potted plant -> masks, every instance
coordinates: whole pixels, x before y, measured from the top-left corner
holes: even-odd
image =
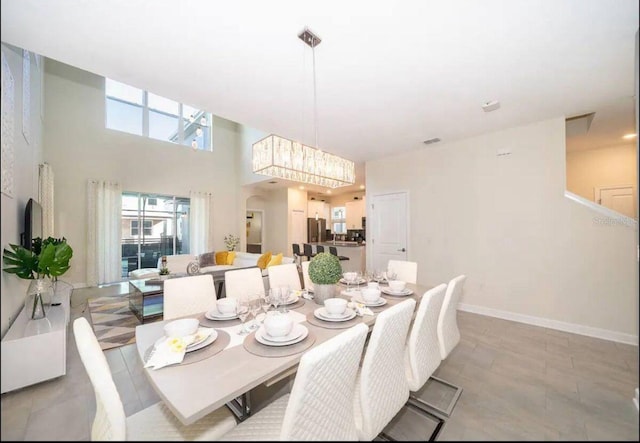
[[[58,277],[64,274],[70,267],[69,262],[73,254],[73,250],[67,243],[66,238],[57,239],[52,237],[43,240],[38,237],[33,239],[31,251],[20,245],[10,244],[10,249],[3,249],[3,255],[4,271],[24,279],[31,280],[25,302],[26,309],[32,319],[45,317],[43,296],[55,290],[54,285]]]
[[[240,238],[239,237],[232,234],[230,234],[226,236],[225,235],[224,240],[225,244],[228,251],[234,251],[237,246],[240,242]]]
[[[332,298],[335,296],[336,284],[340,279],[342,275],[342,268],[338,257],[326,252],[321,252],[311,259],[309,266],[309,277],[314,285],[314,301],[318,304],[322,305],[327,298]]]

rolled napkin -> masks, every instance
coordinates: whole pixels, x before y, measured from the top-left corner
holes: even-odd
[[[200,327],[195,334],[182,337],[164,337],[157,341],[144,367],[151,367],[155,370],[166,366],[182,362],[186,353],[187,346],[191,344],[208,338],[213,332],[213,328]]]
[[[352,301],[347,304],[348,307],[354,309],[357,315],[360,316],[368,315],[373,316],[375,315],[370,309],[363,304],[362,303],[354,302]]]
[[[309,300],[313,300],[313,293],[308,290],[304,289],[301,291],[296,291],[296,293],[300,293],[297,295],[299,295],[303,298]]]

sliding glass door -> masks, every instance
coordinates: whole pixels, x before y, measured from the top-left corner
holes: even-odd
[[[189,253],[189,222],[190,202],[188,198],[150,194],[123,192],[122,197],[122,242],[122,277],[127,278],[130,271],[143,268],[156,268],[159,258],[164,255],[184,254]]]

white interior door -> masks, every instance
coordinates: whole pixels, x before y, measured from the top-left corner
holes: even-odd
[[[373,196],[370,211],[371,222],[367,221],[367,246],[372,248],[372,265],[369,269],[386,270],[389,259],[402,260],[407,260],[408,254],[408,194],[404,192]]]
[[[596,201],[600,204],[604,206],[631,218],[635,218],[636,213],[632,186],[609,186],[596,188]]]

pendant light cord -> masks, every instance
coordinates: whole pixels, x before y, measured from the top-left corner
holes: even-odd
[[[317,104],[316,83],[316,79],[315,56],[315,43],[312,47],[313,65],[313,83],[314,105],[314,117],[315,139],[315,144],[316,148],[320,150],[318,142],[318,129],[317,108]]]

